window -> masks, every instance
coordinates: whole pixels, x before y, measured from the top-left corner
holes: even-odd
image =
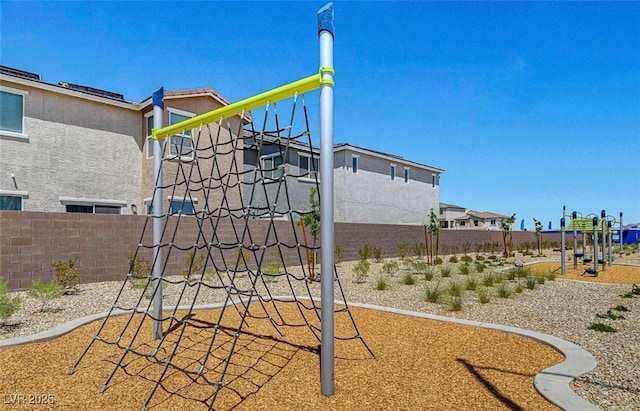
[[[491,219],[490,222],[491,225],[496,225],[496,221],[495,219]]]
[[[352,156],[352,169],[353,173],[357,173],[358,171],[358,156],[354,156],[356,155]]]
[[[84,213],[107,214],[121,214],[122,207],[118,205],[98,205],[76,204],[65,204],[65,212],[76,213]]]
[[[22,211],[22,196],[4,195],[0,195],[0,210],[9,210]]]
[[[265,178],[278,179],[282,176],[283,169],[279,166],[282,166],[283,162],[282,157],[279,153],[275,155],[266,156],[261,158],[262,168]]]
[[[409,169],[405,168],[404,171],[404,182],[407,183],[408,183],[409,179]]]
[[[145,115],[145,119],[146,131],[145,129],[147,140],[146,138],[147,146],[147,158],[153,158],[153,140],[151,139],[153,127],[154,117],[151,111]]]
[[[192,137],[191,134],[191,130],[185,130],[180,134],[173,135],[170,139],[170,150],[169,155],[172,157],[180,157],[181,160],[192,160],[194,157],[193,149],[194,150]],[[183,121],[187,120],[192,117],[189,114],[185,113],[170,112],[170,125],[176,124]]]
[[[466,227],[466,222],[465,221],[461,221],[460,224],[460,226],[464,227],[465,225]]]
[[[312,158],[311,156],[303,154],[299,154],[299,160],[300,176],[314,179],[319,170],[319,159],[317,156]]]
[[[24,98],[28,93],[28,92],[7,87],[0,86],[0,130],[9,135],[20,136],[24,137]]]
[[[434,174],[432,174],[432,187],[435,187],[436,183],[436,175]]]
[[[395,180],[396,170],[396,165],[391,164],[393,165],[390,166],[390,176],[391,180]]]
[[[478,220],[473,220],[474,226],[477,227],[478,227],[479,223]]]
[[[195,213],[193,203],[189,200],[184,199],[180,200],[172,199],[170,202],[170,212],[173,216],[173,214],[177,214],[194,215]]]

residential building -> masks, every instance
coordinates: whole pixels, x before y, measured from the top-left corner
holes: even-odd
[[[121,94],[66,82],[52,83],[43,81],[40,75],[0,65],[0,161],[2,168],[0,175],[0,209],[69,212],[125,214],[148,212],[153,190],[153,154],[149,138],[153,122],[151,97],[137,103],[126,100]],[[191,129],[165,140],[164,155],[172,160],[163,163],[163,181],[184,180],[199,175],[214,176],[227,172],[232,163],[232,155],[217,159],[202,159],[194,169],[197,174],[190,173],[194,146],[207,145],[208,138],[198,139]],[[164,96],[165,106],[163,124],[169,125],[228,104],[226,100],[211,88],[179,91],[165,91]],[[189,214],[204,206],[204,198],[196,196],[186,199],[182,184],[166,198],[167,210]],[[228,194],[227,201],[237,207],[241,205],[240,192]],[[234,134],[225,130],[220,133],[220,141],[236,139]],[[220,207],[221,199],[208,197],[209,209]],[[239,117],[230,120],[230,130],[240,130]],[[241,150],[236,153],[236,164],[242,164]],[[211,133],[218,133],[218,125],[212,124]]]
[[[43,80],[40,75],[0,65],[0,209],[35,211],[125,214],[149,214],[151,210],[154,183],[151,131],[154,123],[152,96],[137,102],[127,101],[122,94],[66,82],[51,83]],[[251,212],[256,218],[274,210],[277,218],[296,219],[300,216],[286,212],[289,203],[294,210],[308,211],[310,189],[319,185],[319,149],[301,141],[283,139],[263,133],[257,138],[244,129],[244,121],[237,116],[227,121],[212,124],[199,130],[185,130],[166,139],[163,144],[163,185],[178,182],[171,190],[164,190],[163,212],[190,214],[203,210],[211,214],[237,211],[251,204]],[[440,175],[444,170],[407,160],[401,157],[347,144],[336,144],[334,150],[335,221],[388,224],[426,224],[431,208],[438,214]],[[212,88],[200,88],[180,91],[164,91],[164,125],[171,125],[230,103]],[[194,150],[205,150],[215,143],[218,148],[215,156],[200,156],[194,161]],[[209,195],[209,189],[223,182],[229,187],[223,200],[220,194]],[[260,171],[259,185],[252,187],[245,183]],[[278,184],[282,176],[286,182],[286,191]],[[191,190],[186,192],[187,181]],[[242,142],[237,141],[242,132]]]
[[[487,230],[501,230],[500,223],[509,217],[504,215],[486,211],[482,212],[471,210],[467,210],[463,207],[445,203],[440,203],[440,227],[446,229],[464,229]]]
[[[438,216],[439,210],[439,198],[440,176],[445,170],[407,160],[401,157],[343,143],[335,145],[334,154],[335,221],[384,224],[427,224],[431,208]]]

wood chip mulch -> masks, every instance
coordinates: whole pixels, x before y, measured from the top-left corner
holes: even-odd
[[[558,409],[538,394],[532,383],[536,373],[563,360],[563,356],[550,347],[516,335],[466,326],[358,308],[351,309],[362,336],[376,355],[374,360],[360,340],[336,341],[335,395],[327,398],[320,393],[319,344],[307,327],[280,327],[282,335],[265,319],[250,319],[239,339],[222,387],[215,401],[215,410],[381,410],[385,409],[544,410]],[[122,356],[123,350],[99,341],[95,342],[74,373],[67,374],[99,329],[100,320],[49,341],[0,349],[0,372],[2,409],[140,410],[165,367],[161,363],[135,354],[126,355],[103,393],[98,393]],[[213,393],[213,385],[170,367],[149,403],[149,410],[193,410],[206,409]],[[209,346],[212,329],[187,327],[175,362],[192,371],[197,371]],[[204,376],[215,384],[230,346],[229,340],[211,348]],[[145,320],[133,347],[140,352],[151,352],[157,345],[151,338],[150,320]],[[109,320],[101,336],[111,340],[119,334],[130,316],[119,316]],[[160,361],[167,359],[182,328],[175,326],[156,355]],[[219,310],[197,311],[191,318],[193,324],[206,325],[216,321]],[[350,336],[354,331],[346,316],[336,315],[336,336]],[[294,304],[282,304],[277,307],[283,317],[295,318],[299,313]],[[142,317],[137,315],[120,342],[127,346]],[[227,310],[222,323],[237,326],[239,318],[234,310]]]

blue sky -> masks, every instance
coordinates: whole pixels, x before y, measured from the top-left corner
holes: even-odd
[[[640,222],[640,2],[335,2],[335,140],[390,153],[446,170],[441,179],[441,201],[481,211],[515,214],[531,230],[534,218],[558,226],[563,204],[586,215],[605,209],[610,216],[624,212],[626,222]],[[64,81],[120,92],[130,101],[140,101],[160,86],[170,89],[213,87],[232,102],[312,74],[318,70],[318,45],[315,14],[326,2],[0,2],[0,63],[40,74],[46,82]]]

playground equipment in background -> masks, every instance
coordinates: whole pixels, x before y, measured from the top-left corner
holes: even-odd
[[[573,268],[577,270],[578,259],[582,259],[583,264],[593,263],[593,267],[587,267],[582,275],[597,276],[599,265],[602,265],[602,269],[605,273],[607,265],[611,265],[613,260],[613,232],[618,230],[619,236],[619,246],[622,250],[623,226],[623,212],[619,213],[619,220],[616,220],[613,216],[607,215],[605,210],[601,210],[600,218],[595,214],[589,214],[585,216],[575,210],[569,215],[566,214],[566,207],[563,205],[563,216],[560,221],[561,229],[561,273],[565,275],[566,271],[565,260],[566,262],[565,238],[567,230],[571,230],[573,234]],[[582,252],[578,252],[577,237],[578,232],[582,234]],[[591,238],[591,255],[586,255],[586,248],[587,238]],[[567,227],[566,220],[568,215],[571,219]],[[600,252],[601,258],[599,258],[598,252]],[[613,229],[616,225],[617,230]]]

